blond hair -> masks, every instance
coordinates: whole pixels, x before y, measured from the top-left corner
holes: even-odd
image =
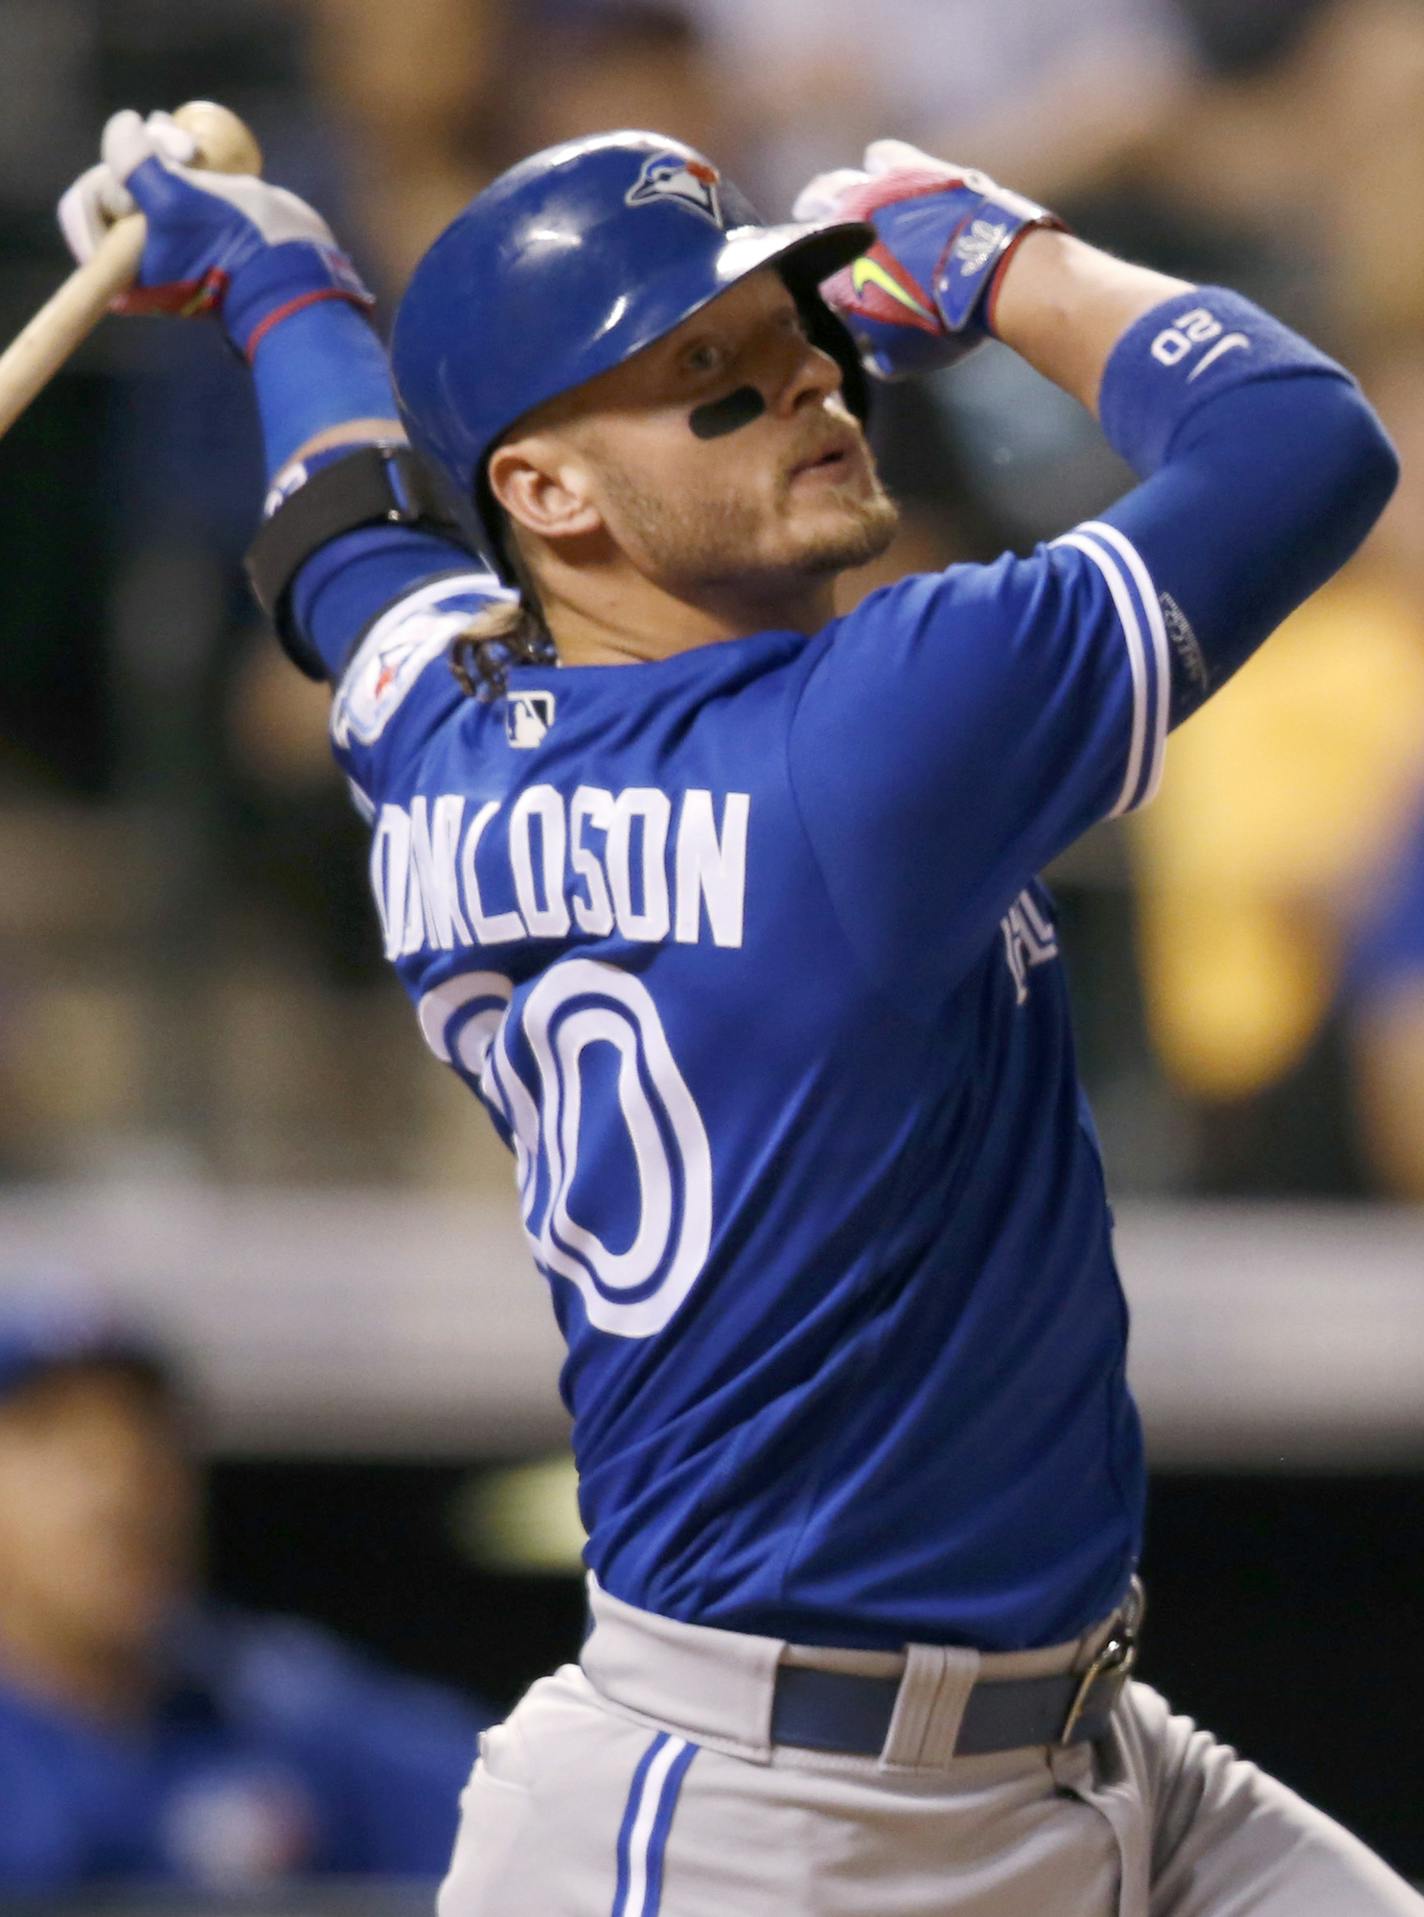
[[[544,665],[557,663],[557,650],[546,623],[535,584],[517,544],[507,516],[501,513],[501,545],[518,589],[517,598],[496,600],[483,608],[453,642],[450,657],[451,672],[467,695],[489,703],[506,693],[508,669],[514,665]]]

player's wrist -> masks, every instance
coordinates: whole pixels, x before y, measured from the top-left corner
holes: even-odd
[[[1024,226],[1004,250],[991,277],[983,302],[982,323],[986,336],[1011,345],[1015,297],[1019,289],[1051,268],[1049,262],[1062,262],[1066,252],[1080,244],[1062,225],[1037,224]]]
[[[232,268],[221,306],[222,327],[231,343],[251,364],[260,346],[282,322],[322,302],[339,301],[365,314],[374,306],[374,299],[347,256],[337,248],[302,239],[258,247]]]
[[[363,313],[339,296],[303,300],[301,291],[286,290],[284,299],[264,302],[252,310],[273,320],[262,335],[251,362],[266,451],[268,478],[279,472],[303,446],[352,422],[398,420],[399,412],[383,347]]]
[[[978,174],[970,173],[949,197],[948,213],[954,223],[933,272],[931,289],[937,311],[947,332],[971,340],[993,336],[999,287],[1011,262],[1031,234],[1046,232],[1067,234],[1065,223],[1050,210]]]

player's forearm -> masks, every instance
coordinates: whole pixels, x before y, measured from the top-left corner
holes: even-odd
[[[1248,300],[1221,288],[1202,287],[1168,299],[1130,323],[1108,356],[1098,389],[1101,421],[1108,440],[1145,481],[1103,516],[1136,548],[1160,597],[1172,643],[1172,721],[1176,724],[1219,688],[1286,617],[1351,557],[1381,512],[1398,480],[1398,458],[1370,404],[1344,369]]]
[[[338,446],[404,438],[384,350],[364,314],[333,302],[312,306],[289,315],[266,331],[249,354],[266,450],[269,480],[294,462]]]
[[[1146,482],[1105,516],[1132,541],[1164,601],[1174,642],[1170,716],[1178,724],[1224,683],[1282,621],[1353,555],[1393,490],[1398,464],[1378,419],[1344,369],[1250,302],[1221,288],[1198,288],[1114,259],[1059,231],[1027,233],[1002,274],[992,324],[997,336],[1100,417],[1107,439]]]
[[[1103,373],[1116,345],[1135,322],[1165,301],[1194,291],[1189,283],[1117,259],[1060,231],[1039,230],[1026,233],[1004,268],[996,290],[991,329],[997,337],[1096,415]]]
[[[468,549],[445,537],[417,503],[403,512],[399,479],[389,498],[380,488],[368,499],[365,486],[344,493],[345,477],[331,470],[365,447],[406,445],[384,349],[362,314],[330,302],[293,313],[266,332],[250,355],[272,484],[267,515],[286,514],[283,530],[299,522],[308,529],[296,542],[297,554],[275,572],[258,562],[253,575],[295,661],[312,673],[337,678],[355,637],[387,603],[427,578],[476,565]],[[379,476],[387,470],[373,455],[366,464]],[[320,513],[312,501],[318,490],[324,495]]]

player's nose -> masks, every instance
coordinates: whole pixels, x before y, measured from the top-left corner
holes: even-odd
[[[816,404],[841,388],[842,370],[832,355],[818,347],[802,332],[778,331],[768,349],[769,362],[759,369],[758,382],[773,411],[788,417],[809,403]]]
[[[798,341],[799,351],[783,390],[781,409],[789,413],[798,411],[808,404],[818,404],[841,388],[842,370],[833,356],[802,336]]]

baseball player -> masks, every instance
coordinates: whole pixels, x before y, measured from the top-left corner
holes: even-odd
[[[191,1452],[191,1408],[184,1382],[149,1333],[81,1291],[19,1289],[0,1283],[0,1909],[91,1891],[93,1903],[120,1884],[235,1895],[310,1876],[434,1877],[443,1869],[455,1827],[455,1796],[487,1712],[444,1690],[384,1670],[318,1627],[219,1606],[200,1589],[201,1482]]]
[[[419,263],[395,320],[391,370],[364,317],[365,292],[314,212],[268,185],[198,173],[171,122],[119,115],[61,213],[78,256],[134,201],[151,221],[137,305],[214,310],[252,366],[274,480],[253,573],[297,664],[334,682],[333,744],[372,833],[371,876],[387,945],[431,1049],[474,1090],[512,1152],[523,1221],[565,1338],[593,1617],[580,1663],[542,1681],[482,1744],[441,1917],[942,1917],[1416,1913],[1424,1903],[1354,1839],[1133,1682],[1144,1471],[1099,1152],[1075,1071],[1052,901],[1033,875],[1082,831],[1151,797],[1168,736],[1358,544],[1394,486],[1395,456],[1349,375],[1248,301],[1109,259],[988,178],[889,141],[807,189],[792,224],[767,225],[707,159],[662,136],[618,132],[538,153],[480,194]],[[862,436],[863,365],[884,378],[946,365],[992,333],[1092,409],[1142,482],[1107,513],[1029,556],[904,580],[837,618],[835,576],[885,549],[896,520]],[[450,532],[448,512],[474,526],[487,566]]]

